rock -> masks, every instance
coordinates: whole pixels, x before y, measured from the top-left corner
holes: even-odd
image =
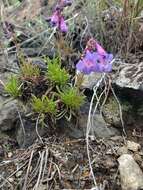
[[[41,48],[36,48],[38,47],[33,48],[29,48],[25,47],[27,48],[20,48],[22,49],[22,53],[23,51],[25,55],[26,54],[27,57],[36,57],[42,55],[43,56],[44,55],[50,58],[53,58],[54,55],[57,54],[56,50],[52,48],[53,49],[48,48],[50,49],[44,48],[41,53]]]
[[[18,121],[16,125],[16,132],[15,130],[16,139],[20,148],[26,148],[34,143],[34,142],[38,137],[36,130],[36,123],[30,120],[30,119],[24,118],[26,119],[22,119],[23,125],[23,127],[22,127],[20,122]],[[39,123],[38,128],[38,132],[41,137],[43,137],[45,135],[49,134],[49,128],[47,127],[42,127]],[[23,132],[23,128],[24,126],[24,130]],[[25,136],[24,134],[25,132]]]
[[[6,53],[1,56],[0,54],[0,71],[5,72],[6,71],[10,71],[16,73],[18,72],[19,68],[17,63],[17,59],[16,54],[8,54],[8,56],[6,52],[4,52]]]
[[[114,97],[109,97],[107,102],[106,103],[103,108],[103,112],[105,117],[106,122],[111,125],[114,126],[118,127],[119,126],[121,125],[120,116],[119,107],[117,102]]]
[[[142,158],[139,154],[135,153],[137,154],[134,154],[134,158],[137,163],[142,163]]]
[[[96,113],[93,118],[93,123],[91,128],[91,132],[90,134],[100,138],[109,138],[113,136],[117,136],[121,134],[120,133],[116,128],[110,127],[108,128],[106,123],[102,115],[98,113]],[[90,107],[89,103],[87,103],[81,107],[79,117],[78,116],[79,120],[79,128],[82,128],[84,132],[84,134],[86,133],[87,121],[88,119],[89,105]]]
[[[140,148],[141,150],[141,148],[140,144],[136,143],[132,141],[127,141],[127,148],[132,151],[135,152],[137,152]]]
[[[120,133],[116,128],[112,127],[107,127],[107,125],[102,115],[100,114],[95,114],[94,118],[93,123],[92,133],[95,134],[96,137],[103,138],[109,138],[115,136],[120,135]]]
[[[123,141],[123,137],[121,136],[113,136],[115,137],[111,137],[110,140],[117,142],[119,142],[117,141],[121,142]]]
[[[62,120],[57,121],[56,128],[57,128],[57,132],[65,135],[71,138],[74,138],[79,139],[85,137],[85,135],[83,131],[83,128],[77,127],[75,127],[76,125],[74,121],[72,119],[72,122],[68,121],[64,118],[60,119]]]
[[[124,154],[118,158],[119,165],[119,169],[121,182],[122,190],[136,190],[143,189],[143,174],[140,168],[137,163],[136,163],[131,155],[127,154]]]
[[[14,126],[14,122],[16,121],[17,115],[17,110],[16,108],[17,104],[17,100],[11,100],[6,102],[8,103],[2,104],[5,102],[1,102],[2,100],[1,98],[0,105],[0,131],[7,131],[12,129],[16,126]]]
[[[8,178],[8,180],[11,184],[12,183],[14,182],[14,178]]]
[[[34,65],[38,66],[41,70],[46,71],[47,70],[47,66],[43,60],[39,58],[33,58],[31,61],[33,65]]]
[[[16,177],[19,178],[22,176],[23,171],[21,170],[20,170],[16,173]]]
[[[82,88],[86,88],[91,89],[94,87],[94,84],[95,86],[100,79],[102,75],[101,73],[93,73],[92,71],[92,73],[88,75],[84,75],[83,77],[83,81],[81,85]]]
[[[120,147],[117,151],[117,154],[120,156],[124,154],[127,154],[128,152],[128,150],[126,146],[124,146]]]
[[[116,76],[115,75],[114,81],[116,85],[122,88],[130,88],[136,90],[142,90],[143,92],[143,62],[138,63],[140,64],[131,64],[123,63],[121,66],[120,70]]]
[[[8,158],[11,158],[13,156],[12,152],[8,152]]]
[[[59,132],[63,134],[64,134],[69,137],[78,139],[80,138],[84,138],[86,135],[86,131],[88,116],[89,108],[90,104],[89,103],[85,103],[81,108],[79,112],[78,119],[78,123],[73,119],[69,122],[65,119],[62,118],[60,121],[57,121],[57,127],[56,127],[58,131]],[[93,118],[93,124],[90,133],[91,136],[95,136],[101,138],[109,138],[116,135],[116,136],[120,135],[120,133],[117,129],[112,127],[108,128],[104,119],[101,114],[97,113],[96,113]]]
[[[41,184],[38,186],[38,190],[46,190],[47,189],[47,185]]]
[[[109,169],[114,168],[116,164],[116,162],[112,159],[108,157],[105,161],[105,167]]]

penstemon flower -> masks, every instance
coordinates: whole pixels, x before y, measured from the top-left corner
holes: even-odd
[[[95,64],[97,60],[97,53],[95,52],[86,51],[86,52],[83,58],[77,63],[76,68],[77,70],[85,74],[90,74],[91,72],[95,72],[96,70],[96,64]]]
[[[76,68],[79,71],[85,74],[90,74],[92,72],[111,72],[112,70],[112,65],[113,55],[108,53],[103,49],[101,45],[99,45],[92,37],[87,43],[87,45],[84,52],[83,56],[79,62],[77,63]]]
[[[64,19],[64,16],[62,14],[63,8],[67,6],[69,6],[73,3],[72,2],[71,0],[59,0],[57,4],[54,9],[53,13],[50,19],[50,22],[52,26],[56,26],[61,32],[66,33],[68,31],[68,27]]]

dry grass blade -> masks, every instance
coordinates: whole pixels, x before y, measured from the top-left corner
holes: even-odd
[[[34,150],[32,150],[31,154],[28,165],[27,171],[25,177],[25,181],[23,186],[23,190],[26,190],[27,189],[26,185],[27,186],[28,177],[30,169],[33,156],[34,152]]]
[[[44,150],[41,154],[41,158],[40,165],[39,173],[36,185],[35,184],[34,190],[38,190],[39,188],[40,183],[41,181],[40,182],[42,173],[44,162],[44,158],[45,152]]]

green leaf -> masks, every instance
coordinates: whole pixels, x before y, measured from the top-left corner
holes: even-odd
[[[48,63],[47,76],[50,81],[58,85],[63,85],[67,84],[67,82],[69,79],[69,75],[65,69],[63,68],[61,68],[61,61],[59,57],[55,58],[53,60],[49,60]]]
[[[50,100],[47,96],[43,95],[42,98],[39,98],[33,95],[32,97],[31,104],[34,111],[41,114],[43,113],[56,114],[57,110],[56,109],[56,102],[54,102],[51,98]]]
[[[21,86],[22,86],[16,76],[11,76],[11,77],[7,83],[6,83],[4,87],[5,91],[13,97],[15,98],[20,96],[21,94]]]
[[[70,87],[72,88],[69,88],[62,92],[59,92],[59,93],[61,100],[67,107],[76,110],[74,109],[79,109],[80,107],[84,102],[85,96],[83,96],[83,95],[79,93],[78,89],[74,87]]]

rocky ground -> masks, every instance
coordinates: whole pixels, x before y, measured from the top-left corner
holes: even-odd
[[[80,110],[77,116],[79,121],[75,124],[72,120],[69,122],[65,119],[61,119],[56,123],[56,127],[50,128],[50,126],[43,127],[37,126],[37,123],[27,114],[21,101],[10,98],[8,94],[4,91],[3,85],[13,73],[18,73],[19,69],[17,57],[15,50],[8,47],[11,51],[4,51],[3,43],[5,39],[2,37],[0,43],[1,47],[0,58],[0,189],[5,190],[9,189],[18,190],[31,190],[29,189],[42,190],[76,189],[84,190],[88,189],[92,190],[96,189],[90,167],[90,163],[100,190],[139,190],[143,189],[143,99],[143,50],[141,46],[136,53],[131,52],[125,57],[120,55],[116,57],[113,67],[112,73],[105,76],[104,81],[98,91],[99,96],[104,90],[108,92],[108,99],[103,106],[101,105],[99,110],[94,113],[92,129],[88,139],[89,141],[87,147],[86,130],[90,103],[93,92],[92,88],[102,78],[101,74],[92,74],[84,77],[82,88],[85,89],[85,93],[87,100]],[[42,50],[36,45],[28,41],[21,47],[21,51],[25,53],[30,60],[44,70],[47,67],[39,55],[52,57],[55,51],[54,47],[51,51],[50,45]],[[41,10],[45,13],[45,6],[44,1],[40,1],[43,5],[42,9],[40,4],[33,0],[35,7],[31,10],[32,14],[27,14],[30,12],[20,11],[27,9],[22,7],[16,13],[12,18],[10,8],[7,13],[7,17],[18,24],[24,19],[27,20],[37,16]],[[74,70],[72,63],[77,59],[77,55],[71,53],[69,61],[72,74]],[[21,35],[22,39],[20,45],[25,40],[25,36]],[[24,7],[27,7],[27,1],[25,1]],[[76,42],[78,36],[74,42],[78,49]],[[43,30],[38,27],[40,33]],[[38,10],[35,15],[34,9]],[[66,61],[66,54],[63,54]],[[89,161],[88,149],[90,156]]]
[[[34,123],[24,117],[21,111],[17,100],[12,100],[7,97],[1,85],[1,98],[0,121],[0,160],[1,176],[0,189],[22,189],[24,184],[26,189],[31,189],[35,188],[43,190],[46,189],[92,189],[94,185],[88,162],[86,142],[85,139],[85,132],[89,108],[89,103],[87,103],[80,109],[79,122],[78,127],[73,123],[63,120],[59,122],[56,129],[51,133],[48,128],[39,128],[38,130],[42,139],[37,140],[37,134]],[[142,63],[141,61],[137,70],[133,64],[126,63],[126,68],[123,64],[116,77],[115,78],[114,74],[110,76],[117,79],[113,83],[115,91],[119,98],[122,109],[125,131],[126,134],[123,133],[123,129],[121,123],[121,116],[119,110],[119,106],[114,96],[110,95],[109,99],[103,108],[104,118],[98,112],[94,118],[94,127],[89,141],[90,145],[90,154],[94,173],[95,173],[97,183],[100,184],[100,189],[112,189],[116,190],[125,189],[138,189],[143,187],[143,175],[142,171],[143,167],[143,151],[142,106],[142,82],[137,79],[139,76],[141,78],[135,71],[141,75]],[[4,68],[6,63],[1,61],[1,80],[4,82],[11,73]],[[89,79],[85,79],[83,86],[91,84],[87,83]],[[126,74],[129,66],[129,71],[134,73],[128,75]],[[136,76],[138,77],[131,80],[129,76]],[[93,75],[92,77],[93,81],[95,81]],[[133,170],[133,177],[131,174]],[[14,66],[14,61],[12,63]]]

